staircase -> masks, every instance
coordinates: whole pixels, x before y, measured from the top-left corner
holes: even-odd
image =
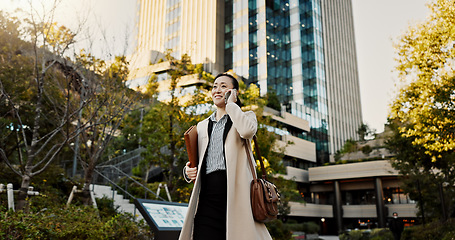
[[[143,219],[141,214],[134,204],[129,202],[129,199],[125,199],[122,194],[126,194],[131,199],[136,199],[125,189],[115,183],[121,178],[126,178],[127,181],[133,182],[144,189],[148,193],[156,196],[157,194],[149,189],[144,185],[131,177],[133,168],[138,165],[141,159],[141,153],[146,149],[142,148],[138,148],[138,149],[131,151],[101,164],[95,168],[94,182],[91,186],[95,198],[101,198],[104,196],[114,201],[114,206],[118,206],[118,211],[130,213],[134,216],[137,221]],[[115,186],[115,188],[121,190],[121,194],[107,185]],[[158,196],[158,200],[166,201],[166,200]]]
[[[140,221],[143,218],[139,211],[136,208],[134,204],[129,202],[129,199],[124,199],[123,195],[119,194],[116,190],[111,190],[113,189],[109,186],[102,185],[92,184],[90,189],[93,191],[95,198],[101,198],[104,196],[108,198],[113,199],[114,202],[114,206],[118,206],[118,211],[121,212],[125,212],[130,213],[135,217],[136,221]]]

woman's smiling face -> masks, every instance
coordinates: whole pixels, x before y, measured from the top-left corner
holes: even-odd
[[[233,83],[231,78],[226,76],[221,76],[215,80],[212,90],[212,99],[214,103],[217,107],[224,107],[225,105],[224,97],[228,90],[233,89],[234,87]]]

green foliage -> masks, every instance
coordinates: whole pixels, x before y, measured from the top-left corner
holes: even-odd
[[[393,235],[391,231],[387,229],[373,229],[370,234],[370,239],[373,240],[392,240],[394,239]]]
[[[269,232],[273,238],[275,240],[288,240],[292,238],[292,234],[288,226],[278,219],[276,219],[266,223],[266,226]]]
[[[80,190],[82,184],[72,182],[65,177],[62,169],[55,165],[51,165],[41,174],[36,176],[30,184],[34,187],[34,191],[38,191],[41,195],[29,197],[29,203],[25,209],[27,211],[17,211],[19,212],[6,211],[7,201],[6,194],[0,194],[0,239],[150,239],[152,234],[149,228],[144,222],[136,223],[130,214],[119,214],[113,204],[112,200],[108,198],[97,199],[98,210],[90,206],[87,207],[83,206],[79,194],[76,194],[69,208],[65,210],[65,204],[73,185],[77,185]],[[13,182],[15,189],[19,186],[6,176],[2,176],[0,183],[6,183]]]
[[[50,206],[56,206],[65,203],[73,186],[78,185],[80,189],[79,183],[75,183],[66,178],[61,168],[55,164],[51,164],[42,174],[36,176],[30,184],[34,189],[34,191],[39,192],[39,196],[28,196],[28,203],[24,211],[27,212],[36,212],[49,207]],[[12,174],[11,170],[3,164],[0,164],[0,174],[0,183],[6,184],[8,183],[12,183],[14,189],[18,189],[20,185],[20,178],[16,175]],[[6,194],[0,194],[0,206],[7,206],[7,198]],[[77,198],[72,202],[77,204]],[[10,175],[3,175],[3,173],[8,174]],[[16,194],[15,199],[18,198]]]
[[[365,141],[366,139],[374,136],[376,131],[375,129],[371,129],[368,124],[362,123],[359,127],[357,131],[358,136],[360,141]]]
[[[266,95],[267,102],[266,106],[276,110],[279,111],[281,111],[281,104],[277,95],[275,91],[272,90],[274,89],[269,89],[268,93],[267,91],[267,97]]]
[[[300,223],[294,222],[290,220],[284,224],[290,231],[295,232],[304,232],[307,234],[315,234],[319,232],[320,231],[320,227],[317,223],[313,222],[306,222]]]
[[[352,153],[358,151],[358,145],[356,141],[351,139],[348,139],[345,143],[345,144],[341,150],[341,153]]]
[[[425,225],[420,225],[408,227],[404,229],[401,239],[405,240],[422,239],[441,239],[448,240],[452,239],[455,235],[455,219],[452,218],[445,222],[437,220]]]
[[[33,44],[22,40],[28,36],[26,31],[22,31],[26,22],[0,11],[0,117],[0,159],[7,161],[12,164],[20,164],[25,167],[25,161],[31,160],[31,171],[41,168],[42,166],[36,158],[45,162],[50,155],[46,155],[49,150],[63,142],[63,134],[53,133],[63,121],[59,121],[61,116],[65,114],[65,109],[71,109],[70,101],[60,90],[65,86],[69,85],[69,80],[62,72],[58,65],[49,65],[47,69],[42,69],[42,58],[33,53]],[[37,141],[36,146],[31,146],[32,138],[39,135],[42,141]],[[22,176],[25,170],[19,168],[17,174]],[[41,152],[35,150],[42,146]],[[27,149],[33,153],[29,156]]]
[[[113,201],[112,198],[111,198],[104,196],[101,198],[96,198],[96,202],[99,213],[99,215],[103,221],[104,220],[109,219],[117,215],[119,206],[115,206]]]
[[[21,211],[16,212],[6,211],[0,208],[0,238],[3,239],[96,239],[151,239],[151,231],[142,223],[137,223],[133,221],[131,216],[127,214],[118,214],[103,221],[98,218],[97,210],[91,207],[73,206],[68,209],[56,208],[50,208],[31,214],[27,214]]]
[[[320,231],[320,227],[317,223],[313,222],[304,222],[303,225],[303,229],[302,229],[305,233],[312,234],[318,233]]]
[[[161,102],[154,103],[149,109],[145,109],[142,128],[141,137],[143,141],[142,145],[147,148],[143,154],[144,160],[141,164],[142,176],[147,180],[149,170],[159,165],[163,170],[164,179],[174,200],[174,194],[178,200],[183,200],[180,196],[182,192],[178,192],[177,189],[182,190],[179,186],[183,185],[183,179],[181,176],[181,170],[187,160],[186,152],[183,137],[183,133],[192,125],[203,119],[206,115],[198,115],[194,110],[194,106],[205,102],[208,100],[206,91],[203,86],[199,87],[192,98],[184,103],[181,103],[179,82],[181,81],[183,76],[192,75],[196,77],[202,77],[210,79],[209,74],[202,72],[202,65],[192,65],[189,55],[182,55],[181,59],[176,59],[171,56],[170,52],[167,52],[165,57],[172,67],[168,72],[170,77],[169,82],[169,94],[170,98]],[[151,89],[149,94],[156,90]],[[140,173],[136,169],[136,174]]]
[[[125,57],[117,56],[113,61],[108,63],[83,50],[73,55],[66,53],[75,42],[75,35],[69,29],[54,22],[37,22],[33,19],[17,20],[1,13],[0,20],[2,24],[0,31],[0,84],[0,130],[0,157],[21,179],[21,189],[26,189],[35,176],[39,174],[60,157],[65,157],[59,154],[65,150],[70,150],[70,143],[77,137],[81,138],[79,146],[80,153],[79,160],[83,162],[85,172],[86,182],[90,184],[93,170],[116,131],[125,114],[134,101],[135,93],[124,84],[128,74],[128,64]],[[21,210],[26,204],[27,195],[24,190],[20,190],[17,207]],[[40,16],[35,19],[52,19]]]
[[[362,231],[360,230],[354,230],[347,233],[344,233],[339,236],[340,240],[363,240],[362,237]]]
[[[453,165],[455,164],[455,100],[454,96],[455,86],[455,78],[453,68],[453,63],[455,52],[453,45],[455,38],[455,4],[450,0],[432,0],[428,5],[430,13],[425,22],[411,26],[399,39],[396,47],[397,51],[397,69],[401,82],[401,86],[395,99],[392,104],[389,122],[394,128],[394,134],[388,144],[391,149],[397,154],[397,158],[392,165],[412,181],[421,181],[421,191],[420,191],[408,183],[406,191],[415,196],[418,191],[422,196],[419,200],[419,207],[422,213],[422,205],[426,217],[435,218],[442,218],[437,202],[441,202],[439,197],[434,197],[440,184],[448,184],[444,191],[444,197],[448,202],[446,208],[449,212],[453,212],[455,192],[454,186],[455,181]]]
[[[419,201],[417,205],[419,209],[418,215],[423,216],[427,219],[439,219],[443,218],[441,210],[441,205],[439,189],[439,185],[448,180],[452,181],[450,178],[442,179],[435,174],[433,167],[435,164],[431,162],[431,157],[425,154],[425,150],[422,146],[413,144],[413,137],[405,137],[400,133],[396,122],[391,122],[389,126],[393,133],[386,142],[387,148],[397,156],[391,162],[392,166],[400,172],[404,176],[402,180],[403,184],[402,189],[408,194],[410,198]],[[446,202],[446,208],[448,212],[452,212],[455,201],[455,193],[452,187],[448,186],[444,188],[444,194]],[[440,160],[436,166],[445,169],[446,167],[439,165],[441,162]]]
[[[356,141],[352,139],[348,139],[340,150],[339,149],[335,155],[335,160],[337,161],[341,159],[344,155],[347,155],[349,157],[351,153],[357,152],[359,150],[357,141]]]
[[[367,145],[364,146],[360,149],[362,152],[363,153],[366,155],[369,155],[373,150],[373,148],[371,146]]]
[[[448,178],[449,185],[453,186],[455,179],[453,179],[454,174],[447,171],[455,162],[453,151],[455,147],[455,101],[453,92],[455,91],[455,78],[453,70],[453,63],[455,52],[453,45],[455,38],[455,14],[455,4],[449,0],[434,0],[428,6],[432,12],[425,22],[411,27],[399,40],[397,47],[397,69],[401,82],[401,87],[391,107],[390,122],[396,123],[398,132],[401,136],[410,140],[412,144],[420,148],[427,157],[422,156],[420,161],[427,166],[441,171],[434,171],[437,178]]]
[[[395,240],[391,231],[387,229],[383,229],[377,228],[378,229],[374,229],[370,230],[371,229],[363,230],[354,230],[340,234],[339,237],[340,240]]]

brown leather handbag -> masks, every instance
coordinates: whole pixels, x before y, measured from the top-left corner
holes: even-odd
[[[278,203],[280,200],[280,195],[275,185],[269,181],[267,179],[266,173],[262,158],[260,154],[257,142],[256,135],[253,138],[255,145],[256,152],[259,159],[262,172],[262,178],[257,178],[255,170],[251,156],[251,152],[249,149],[250,144],[245,139],[245,149],[248,159],[249,164],[253,178],[251,185],[251,204],[254,220],[258,222],[264,223],[277,218],[278,212]]]

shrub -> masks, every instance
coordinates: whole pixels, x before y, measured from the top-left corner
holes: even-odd
[[[380,228],[376,228],[378,229],[374,229],[371,231],[370,238],[372,240],[394,240],[394,238],[392,232],[388,229]]]
[[[292,239],[292,234],[288,226],[282,223],[284,222],[280,221],[282,220],[276,219],[267,223],[266,224],[267,228],[274,240],[287,240]]]
[[[454,228],[455,230],[455,219],[451,218],[445,222],[440,221],[436,221],[423,225],[419,225],[405,228],[402,234],[402,239],[406,240],[417,239],[453,239],[455,233]]]
[[[285,222],[285,226],[291,231],[296,232],[302,232],[305,230],[303,230],[304,228],[302,223],[291,223],[287,222],[286,224]]]
[[[318,233],[320,231],[320,227],[317,223],[313,222],[307,222],[303,223],[303,231],[306,233],[311,234]]]
[[[362,231],[360,230],[354,230],[347,232],[343,233],[339,236],[340,240],[361,240],[362,235]]]
[[[339,237],[340,240],[394,240],[393,234],[392,233],[389,229],[383,228],[376,228],[376,229],[369,230],[371,229],[363,230],[354,230],[347,232],[342,233]]]
[[[152,236],[151,232],[143,223],[137,223],[132,220],[132,216],[125,214],[118,214],[104,222],[99,218],[97,210],[92,207],[76,206],[71,206],[69,209],[57,208],[44,209],[38,212],[28,214],[21,211],[17,212],[7,211],[4,208],[0,209],[0,239],[95,239],[150,239]]]
[[[114,217],[116,214],[117,216],[119,206],[115,206],[113,201],[112,198],[111,198],[104,196],[101,198],[96,198],[96,201],[99,212],[99,216],[103,219],[108,219]]]

